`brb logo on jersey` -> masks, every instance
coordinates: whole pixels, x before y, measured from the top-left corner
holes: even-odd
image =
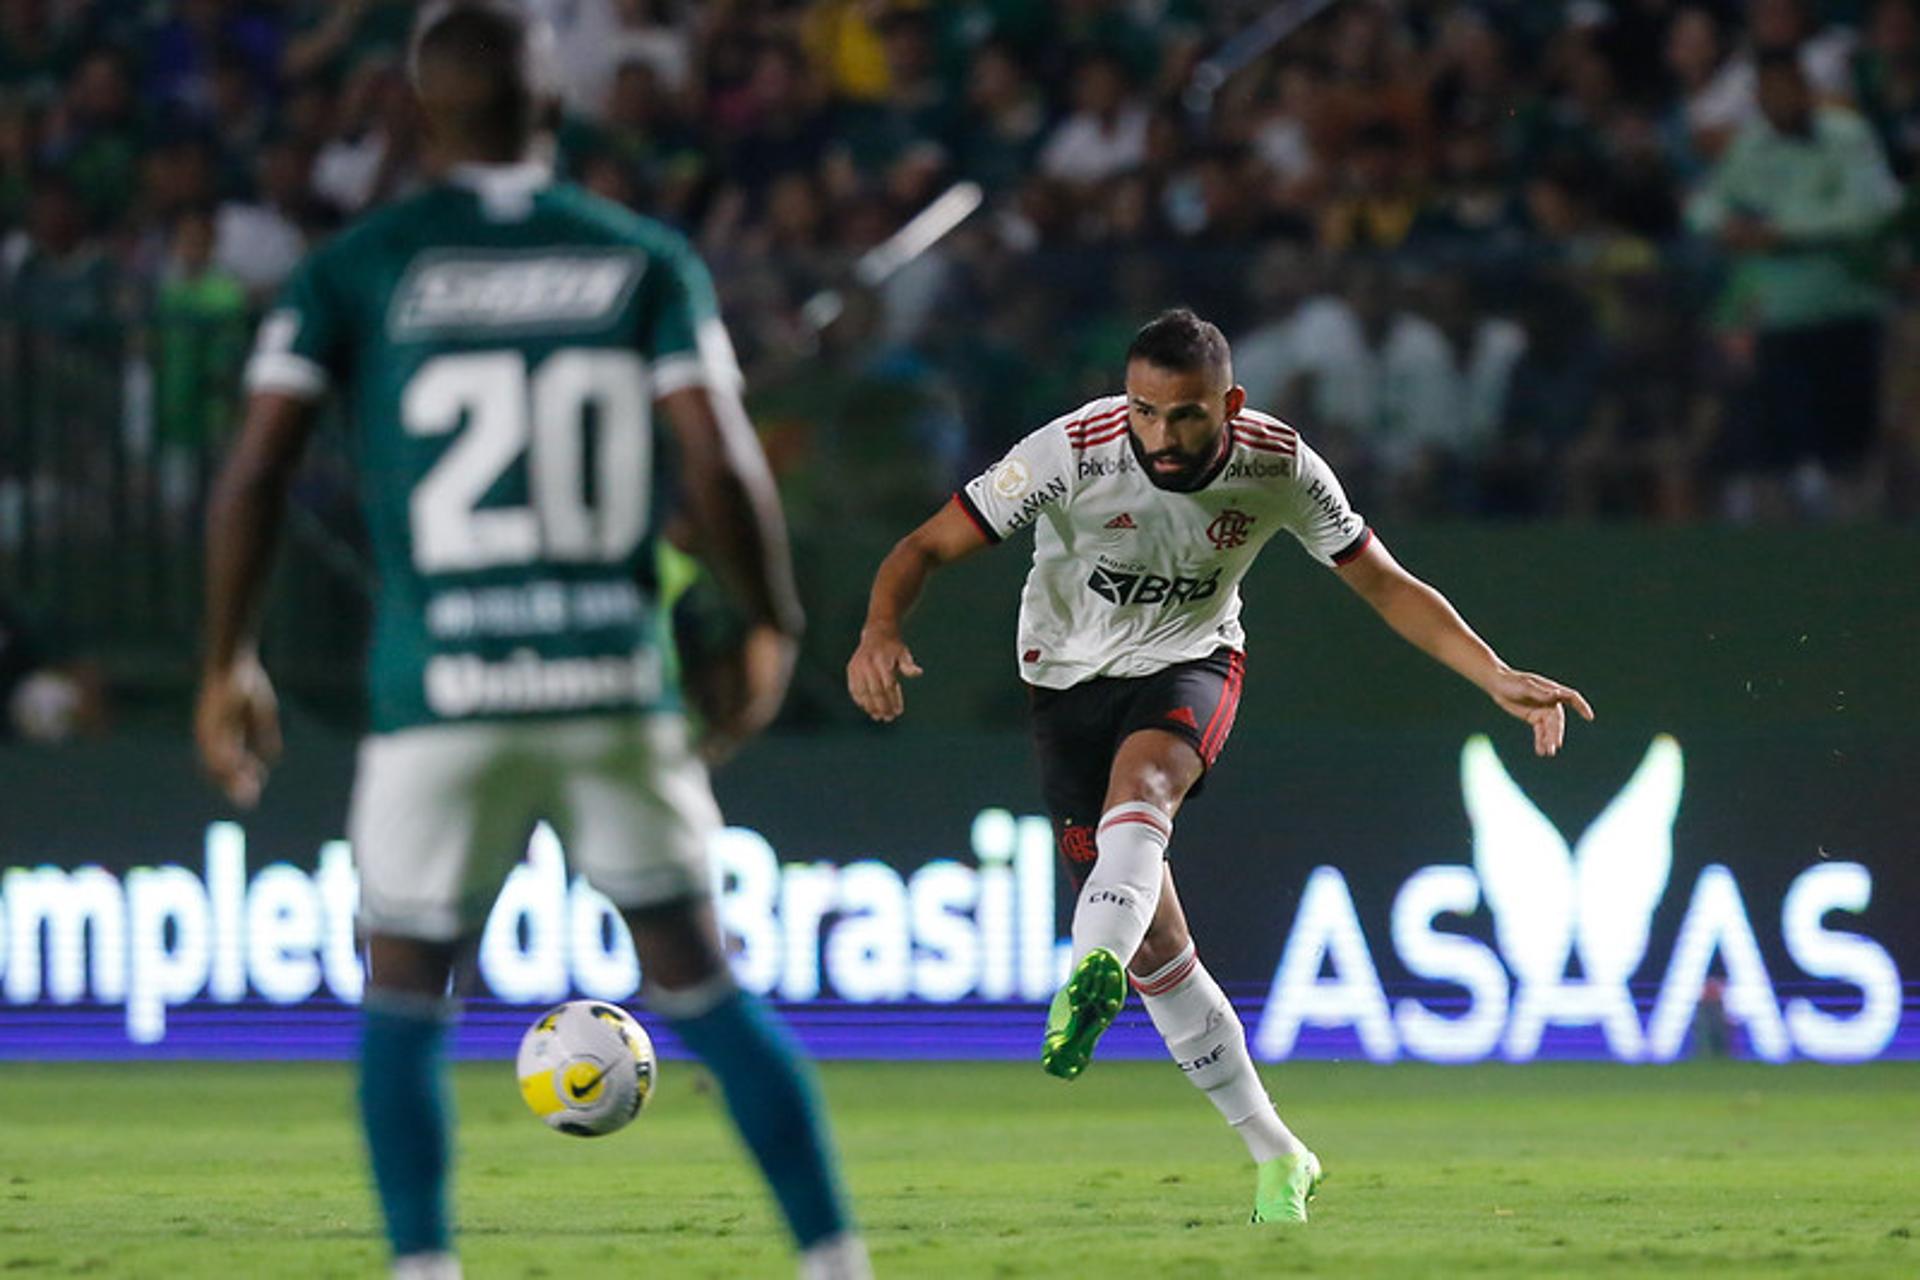
[[[1206,534],[1216,549],[1228,550],[1240,547],[1247,542],[1255,517],[1236,508],[1229,507],[1219,513],[1207,527]]]
[[[1216,569],[1204,579],[1184,576],[1168,577],[1151,573],[1123,572],[1100,567],[1094,570],[1086,585],[1097,595],[1115,605],[1159,605],[1166,607],[1203,600],[1216,594],[1221,572]]]
[[[1392,907],[1392,944],[1404,968],[1422,982],[1456,985],[1469,995],[1465,1012],[1441,1014],[1411,996],[1389,1004],[1343,875],[1324,865],[1309,875],[1256,1038],[1259,1053],[1270,1059],[1288,1055],[1303,1025],[1352,1027],[1369,1058],[1390,1059],[1402,1053],[1437,1061],[1475,1060],[1496,1052],[1516,1061],[1536,1057],[1547,1026],[1598,1027],[1612,1056],[1624,1060],[1671,1060],[1682,1051],[1717,955],[1726,972],[1721,1007],[1744,1030],[1755,1057],[1780,1061],[1797,1052],[1814,1058],[1849,1060],[1876,1056],[1892,1038],[1901,1017],[1902,984],[1892,957],[1871,938],[1826,927],[1827,913],[1864,911],[1871,898],[1871,876],[1861,864],[1826,860],[1803,870],[1788,889],[1781,910],[1781,938],[1796,966],[1814,978],[1851,985],[1860,992],[1857,1010],[1836,1013],[1806,997],[1779,1000],[1736,880],[1728,866],[1708,865],[1697,878],[1648,1018],[1644,1022],[1628,984],[1647,958],[1653,917],[1669,888],[1685,768],[1679,743],[1663,734],[1654,740],[1630,779],[1572,845],[1514,782],[1483,735],[1468,740],[1461,757],[1461,786],[1472,833],[1472,866],[1425,866],[1401,884]],[[1491,912],[1497,950],[1470,936],[1437,927],[1439,916],[1472,917],[1484,899]]]

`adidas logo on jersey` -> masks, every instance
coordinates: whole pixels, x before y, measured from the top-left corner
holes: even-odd
[[[1137,525],[1129,513],[1123,512],[1105,523],[1104,528],[1108,529],[1129,530],[1137,529]]]
[[[1217,591],[1220,575],[1217,569],[1204,579],[1182,576],[1171,578],[1155,574],[1124,573],[1096,567],[1086,584],[1097,595],[1115,605],[1143,605],[1158,604],[1164,607],[1199,601],[1213,596]]]

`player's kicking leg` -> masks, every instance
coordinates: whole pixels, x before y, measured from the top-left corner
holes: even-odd
[[[1069,979],[1051,1003],[1041,1062],[1047,1072],[1071,1081],[1086,1069],[1098,1040],[1117,1015],[1125,997],[1125,973],[1156,915],[1174,811],[1202,773],[1202,761],[1188,740],[1157,728],[1129,733],[1113,759],[1106,798],[1095,833],[1097,856],[1077,899],[1072,922],[1072,965]]]
[[[625,912],[646,979],[645,1000],[716,1075],[736,1127],[770,1187],[798,1247],[802,1280],[871,1280],[864,1243],[853,1227],[821,1101],[804,1055],[762,1000],[738,987],[725,961],[710,902],[701,898]]]
[[[1253,1065],[1241,1021],[1222,989],[1199,960],[1168,869],[1154,920],[1131,965],[1132,979],[1153,1022],[1183,1073],[1208,1099],[1242,1139],[1257,1167],[1253,1222],[1304,1222],[1321,1179],[1319,1160],[1282,1122]]]

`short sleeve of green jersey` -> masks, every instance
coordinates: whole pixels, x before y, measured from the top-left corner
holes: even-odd
[[[288,279],[274,307],[260,323],[244,380],[249,391],[270,391],[317,399],[340,381],[345,372],[346,353],[349,349],[346,310],[328,270],[329,258],[324,251],[308,255]]]
[[[719,313],[713,285],[705,267],[691,249],[681,243],[656,254],[650,263],[646,284],[646,310],[642,352],[652,367],[655,397],[661,397],[689,386],[702,385],[716,390],[739,393],[743,382],[734,350]]]

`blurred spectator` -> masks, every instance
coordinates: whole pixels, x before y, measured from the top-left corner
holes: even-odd
[[[1497,30],[1481,10],[1462,5],[1448,12],[1437,36],[1429,97],[1432,120],[1442,134],[1460,130],[1476,132],[1496,131],[1508,127],[1516,101],[1524,98],[1525,87],[1517,81],[1510,63],[1509,38]]]
[[[12,0],[0,5],[0,93],[38,106],[53,103],[83,50],[79,25],[69,20],[56,21],[49,0]]]
[[[1416,248],[1490,249],[1519,232],[1522,220],[1512,189],[1514,185],[1495,137],[1490,129],[1463,127],[1448,134],[1440,144],[1440,166],[1432,188],[1417,215],[1409,234]]]
[[[1111,54],[1100,52],[1085,57],[1073,77],[1073,112],[1060,123],[1044,145],[1039,157],[1040,169],[1049,178],[1086,187],[1140,165],[1146,157],[1148,113],[1144,105],[1130,94],[1125,66]]]
[[[1817,106],[1800,59],[1789,49],[1762,56],[1759,85],[1762,118],[1742,131],[1688,212],[1694,229],[1717,238],[1735,260],[1721,305],[1724,328],[1754,333],[1754,433],[1736,445],[1745,468],[1777,476],[1793,470],[1802,505],[1823,505],[1830,476],[1857,477],[1874,443],[1878,414],[1881,331],[1887,298],[1871,250],[1873,237],[1898,204],[1898,194],[1870,127],[1852,110]]]
[[[1855,97],[1861,111],[1873,125],[1897,178],[1910,180],[1920,166],[1920,19],[1911,0],[1881,0],[1872,7],[1864,43],[1856,56],[1853,71]]]
[[[1621,279],[1617,300],[1622,312],[1613,337],[1602,346],[1591,428],[1567,455],[1565,502],[1546,507],[1578,516],[1606,516],[1663,521],[1684,521],[1704,515],[1700,471],[1721,433],[1721,374],[1709,345],[1700,339],[1698,310],[1670,278],[1652,270]],[[1544,333],[1556,322],[1545,308],[1554,305],[1555,292],[1548,288],[1529,301],[1543,318],[1529,333]],[[1587,352],[1584,341],[1571,351],[1570,369],[1585,387]],[[1565,346],[1567,333],[1555,333],[1548,341]],[[1580,325],[1563,328],[1586,335]]]
[[[214,262],[215,220],[210,209],[186,209],[173,218],[169,250],[154,304],[155,422],[160,464],[159,475],[163,507],[171,512],[185,513],[196,496],[210,462],[209,445],[226,437],[236,399],[234,394],[250,336],[248,300],[243,281]]]
[[[1329,251],[1365,250],[1380,251],[1398,248],[1411,232],[1423,202],[1416,167],[1406,134],[1394,123],[1379,121],[1361,128],[1346,159],[1333,178],[1319,217],[1319,243]]]
[[[244,187],[249,181],[257,152],[268,136],[271,122],[270,99],[258,90],[244,61],[228,51],[216,57],[208,82],[209,106],[204,124],[218,147],[221,190],[230,191]]]
[[[106,726],[105,682],[97,664],[85,661],[58,662],[48,653],[46,643],[32,634],[19,616],[0,599],[0,740],[11,738],[43,743],[61,742],[78,734],[97,732]]]
[[[219,205],[216,226],[215,259],[220,268],[238,280],[256,303],[266,302],[290,273],[306,249],[309,233],[321,228],[327,218],[310,186],[311,154],[302,143],[288,138],[268,142],[259,151],[254,173],[253,200],[231,200]]]
[[[953,123],[946,87],[937,73],[931,21],[926,14],[913,10],[890,10],[878,25],[888,74],[884,91],[866,98],[841,101],[834,113],[833,130],[835,146],[844,150],[858,172],[865,175],[884,175],[908,152],[931,147],[944,147]]]
[[[1850,27],[1820,24],[1812,0],[1751,0],[1746,12],[1747,39],[1722,66],[1712,82],[1717,119],[1728,116],[1736,128],[1754,123],[1761,115],[1760,63],[1766,58],[1783,56],[1795,59],[1813,96],[1820,101],[1847,102],[1852,88],[1852,63],[1855,35]]]
[[[274,10],[256,6],[240,6],[225,0],[177,0],[172,13],[147,36],[141,53],[143,102],[168,107],[187,117],[219,122],[222,105],[214,82],[224,66],[250,89],[249,98],[273,81],[283,37]]]
[[[782,41],[763,44],[753,57],[751,75],[743,87],[735,112],[737,133],[728,153],[728,180],[748,192],[757,203],[769,183],[782,174],[798,170],[812,170],[820,164],[833,133],[803,56],[797,48]]]
[[[96,336],[114,314],[118,282],[110,260],[100,243],[85,236],[84,213],[74,186],[62,176],[44,173],[35,179],[24,230],[9,240],[5,249],[7,310],[15,315],[32,317],[36,329],[49,336]]]
[[[397,65],[383,56],[357,64],[343,91],[336,134],[317,154],[312,181],[317,193],[348,215],[403,191],[413,177],[419,126],[411,93]]]
[[[184,212],[210,206],[216,198],[215,164],[209,146],[196,136],[180,136],[157,144],[144,154],[139,192],[125,230],[123,260],[140,280],[151,280],[158,274],[169,253],[174,221]]]
[[[1309,427],[1332,416],[1309,396],[1313,372],[1306,364],[1306,353],[1317,345],[1302,332],[1314,322],[1308,307],[1319,292],[1318,264],[1311,253],[1297,245],[1282,243],[1263,253],[1254,267],[1251,286],[1256,318],[1253,329],[1235,336],[1230,344],[1236,381],[1246,389],[1250,406]]]
[[[1679,10],[1670,25],[1664,58],[1678,88],[1668,123],[1670,145],[1684,172],[1695,173],[1703,163],[1715,160],[1751,115],[1751,85],[1745,65],[1736,65],[1730,58],[1722,25],[1712,10],[1702,5],[1688,5]]]
[[[1751,0],[1747,13],[1750,35],[1750,50],[1745,57],[1751,67],[1752,100],[1755,111],[1766,110],[1758,80],[1761,60],[1768,55],[1793,54],[1812,93],[1824,100],[1844,100],[1850,89],[1850,63],[1856,36],[1850,27],[1822,24],[1813,0]]]
[[[1315,138],[1324,116],[1324,78],[1316,67],[1304,61],[1284,63],[1276,76],[1277,96],[1251,138],[1257,156],[1273,179],[1276,203],[1289,208],[1303,208],[1314,195],[1322,171]]]
[[[664,5],[654,0],[530,0],[527,6],[545,18],[555,31],[563,104],[571,113],[598,118],[620,68],[636,63],[644,66],[665,93],[676,98],[687,92],[691,82],[693,51],[686,24],[668,21]]]
[[[860,0],[822,0],[808,7],[802,21],[802,41],[813,64],[823,73],[832,96],[843,101],[867,101],[882,98],[891,84],[883,39],[873,18],[878,7]]]
[[[310,153],[315,154],[332,140],[338,108],[337,96],[328,81],[317,77],[288,83],[283,94],[278,115],[279,130],[283,136],[300,145]]]
[[[295,82],[314,77],[339,80],[351,68],[362,67],[375,58],[393,62],[404,56],[414,16],[414,5],[408,0],[329,0],[325,3],[302,6],[306,23],[286,40],[279,70],[286,81]]]
[[[689,224],[695,192],[709,175],[709,160],[701,141],[680,118],[670,99],[662,95],[656,74],[649,63],[630,59],[615,71],[597,119],[569,116],[559,131],[559,148],[567,171],[583,176],[590,169],[601,174],[601,182],[614,184],[627,193],[623,202],[645,205],[654,215],[681,226]]]
[[[1491,435],[1481,469],[1479,506],[1491,515],[1532,517],[1563,507],[1588,515],[1594,514],[1592,470],[1609,464],[1612,442],[1597,427],[1596,417],[1605,369],[1605,350],[1587,300],[1562,281],[1536,277],[1515,292],[1524,346],[1514,364],[1496,431]]]
[[[113,51],[102,49],[89,52],[75,67],[62,105],[49,116],[44,153],[70,180],[90,223],[105,229],[124,211],[140,162],[143,139],[134,114],[134,100],[125,60]]]
[[[1397,137],[1400,146],[1416,155],[1424,154],[1431,124],[1425,74],[1417,61],[1411,30],[1397,23],[1393,9],[1379,0],[1362,0],[1340,6],[1333,16],[1326,47],[1330,71],[1325,125],[1330,149],[1344,153],[1363,133],[1374,138]]]
[[[1032,167],[1047,121],[1044,101],[1030,81],[1011,46],[990,40],[977,48],[968,76],[966,92],[953,134],[958,170],[990,190],[1004,190],[1017,184]]]

